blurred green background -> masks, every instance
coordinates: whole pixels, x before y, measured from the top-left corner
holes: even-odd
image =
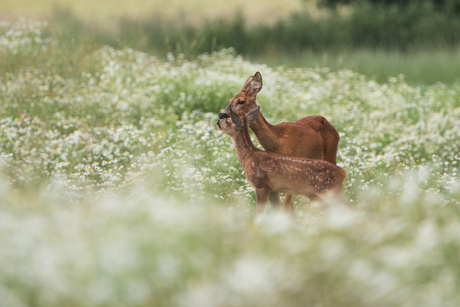
[[[118,48],[128,47],[162,57],[169,52],[175,55],[182,54],[189,60],[200,54],[230,47],[235,48],[236,52],[252,62],[267,64],[271,66],[285,65],[291,67],[328,67],[335,71],[346,68],[362,73],[381,83],[387,81],[388,77],[403,74],[409,84],[423,87],[438,82],[450,84],[460,81],[460,0],[387,0],[383,1],[367,0],[298,0],[245,1],[175,0],[96,1],[44,0],[40,1],[20,0],[5,0],[0,3],[0,19],[14,21],[21,17],[49,21],[50,25],[47,35],[59,37],[64,49],[81,49],[83,53],[108,45]]]

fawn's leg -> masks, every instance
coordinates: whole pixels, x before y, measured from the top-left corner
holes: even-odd
[[[293,214],[293,195],[285,194],[285,200],[284,198],[283,208],[286,213]]]
[[[323,195],[319,195],[315,193],[309,193],[305,195],[310,199],[310,205],[309,210],[310,212],[314,212],[318,210],[324,206],[326,202],[325,201],[323,198]]]
[[[257,199],[256,212],[256,217],[263,215],[263,214],[265,211],[268,199],[269,193],[269,191],[267,190],[261,189],[257,189],[256,192]]]
[[[330,205],[338,204],[343,205],[350,209],[354,210],[354,208],[350,205],[346,199],[345,194],[343,187],[344,186],[339,186],[325,193],[323,193],[318,195],[324,202]]]
[[[269,199],[272,206],[272,208],[276,209],[277,211],[280,207],[280,200],[279,193],[277,192],[270,192],[269,195]]]
[[[323,201],[320,196],[314,193],[310,193],[306,195],[310,200],[311,203],[317,202],[321,202]]]

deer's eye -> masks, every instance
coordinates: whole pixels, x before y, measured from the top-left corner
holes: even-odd
[[[241,101],[241,100],[236,103],[240,105],[241,105],[245,103],[245,101]]]

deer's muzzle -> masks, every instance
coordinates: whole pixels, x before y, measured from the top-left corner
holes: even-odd
[[[219,115],[218,115],[220,119],[223,119],[228,118],[231,116],[225,113],[221,113],[223,112],[219,113]]]

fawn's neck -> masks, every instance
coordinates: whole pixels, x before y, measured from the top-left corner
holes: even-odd
[[[238,159],[243,167],[244,167],[244,161],[249,157],[256,151],[258,150],[254,145],[251,140],[249,133],[249,131],[247,127],[246,126],[243,130],[239,131],[239,133],[234,136],[232,136],[232,139],[234,143],[235,149]]]
[[[277,141],[278,137],[277,132],[275,127],[267,122],[260,112],[258,116],[254,121],[251,122],[249,126],[252,130],[256,136],[263,148],[267,151],[272,152],[276,152],[278,145]]]

